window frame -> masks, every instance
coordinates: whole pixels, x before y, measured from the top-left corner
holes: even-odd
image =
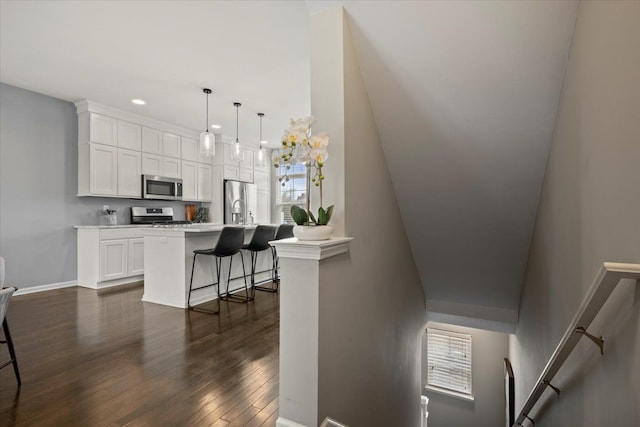
[[[471,334],[438,328],[426,327],[427,341],[427,354],[425,362],[427,367],[426,384],[425,389],[453,396],[467,400],[473,401],[473,339]],[[434,360],[432,364],[432,357],[446,358],[447,356],[444,351],[437,352],[432,348],[437,344],[432,341],[431,335],[437,335],[448,337],[455,340],[462,340],[462,343],[465,347],[464,359],[469,359],[464,364],[463,369],[459,369],[463,376],[468,376],[468,384],[463,384],[468,386],[468,391],[453,387],[443,382],[434,381],[432,377],[432,365],[436,365]],[[447,352],[450,357],[451,354],[451,343],[449,343]],[[454,358],[451,363],[456,363],[461,358]]]
[[[290,214],[285,214],[283,209],[289,208],[294,205],[306,205],[306,197],[309,197],[306,193],[306,187],[307,171],[305,166],[299,163],[289,165],[293,168],[299,166],[303,166],[303,171],[296,173],[288,173],[288,176],[292,179],[302,179],[304,183],[302,188],[298,190],[298,187],[294,187],[294,192],[297,191],[303,190],[305,194],[305,200],[297,202],[292,201],[290,202],[283,202],[283,188],[279,179],[283,175],[283,169],[287,165],[282,165],[276,169],[276,179],[277,191],[275,203],[276,211],[280,213],[281,218],[281,222],[294,224],[292,218],[289,222]]]

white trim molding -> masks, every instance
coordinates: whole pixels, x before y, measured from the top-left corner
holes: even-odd
[[[483,329],[506,333],[515,333],[518,319],[518,313],[516,310],[452,302],[439,300],[427,299],[426,302],[427,316],[429,321]]]
[[[302,424],[297,423],[282,417],[278,417],[276,421],[276,427],[309,427]]]
[[[314,260],[322,260],[348,252],[350,241],[354,239],[351,237],[333,237],[328,240],[318,241],[301,241],[296,238],[283,239],[269,242],[270,245],[275,247],[278,253],[278,257],[283,258],[288,258]]]
[[[157,129],[167,132],[176,134],[197,140],[199,137],[199,132],[150,118],[95,102],[85,99],[75,103],[77,114],[87,112],[91,112],[130,122]]]
[[[16,285],[18,289],[13,296],[27,295],[28,294],[46,291],[65,288],[77,286],[77,280],[72,280],[74,281],[61,282],[41,285],[21,288],[20,286]]]
[[[426,392],[434,392],[445,395],[457,398],[466,401],[474,402],[474,395],[466,394],[458,392],[437,387],[436,386],[426,385],[424,388]]]

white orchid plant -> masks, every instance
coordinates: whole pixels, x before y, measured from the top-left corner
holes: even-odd
[[[320,206],[317,220],[310,211],[310,197],[308,193],[306,210],[293,205],[291,212],[294,220],[298,225],[325,225],[329,222],[333,209],[331,205],[326,211],[323,207],[322,184],[324,177],[322,170],[325,162],[328,158],[328,149],[329,137],[327,133],[311,134],[311,128],[314,121],[313,115],[295,120],[291,119],[289,128],[285,130],[282,140],[281,152],[273,156],[273,164],[276,169],[286,164],[285,173],[278,179],[284,187],[289,180],[288,171],[292,164],[301,163],[305,165],[308,171],[307,178],[319,189],[320,201]]]

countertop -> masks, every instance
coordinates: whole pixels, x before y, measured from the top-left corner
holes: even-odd
[[[211,223],[195,223],[193,224],[179,224],[159,225],[137,224],[107,225],[78,225],[73,227],[77,229],[110,229],[133,228],[142,228],[150,230],[159,231],[184,232],[195,233],[220,231],[226,226],[243,226],[241,225],[230,225]],[[257,224],[243,225],[244,228],[251,230],[256,228]],[[277,226],[277,224],[273,224],[272,225]]]

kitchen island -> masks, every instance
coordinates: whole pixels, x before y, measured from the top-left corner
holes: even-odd
[[[174,226],[146,228],[144,234],[144,288],[143,301],[186,309],[194,250],[211,248],[215,246],[224,225],[209,225],[192,224],[184,226]],[[199,256],[196,261],[193,282],[193,288],[216,282],[214,258],[209,256]],[[271,278],[272,252],[267,250],[259,253],[256,271],[266,271],[256,275],[256,282]],[[244,287],[243,273],[240,254],[234,256],[229,287],[230,292]],[[191,292],[191,305],[196,305],[217,298],[217,286]],[[228,272],[229,258],[224,258],[221,276],[224,284],[220,291],[226,290],[226,280]],[[257,225],[246,225],[245,230],[245,243],[249,242]],[[245,267],[247,275],[247,286],[250,286],[250,267],[249,254],[245,253]]]

